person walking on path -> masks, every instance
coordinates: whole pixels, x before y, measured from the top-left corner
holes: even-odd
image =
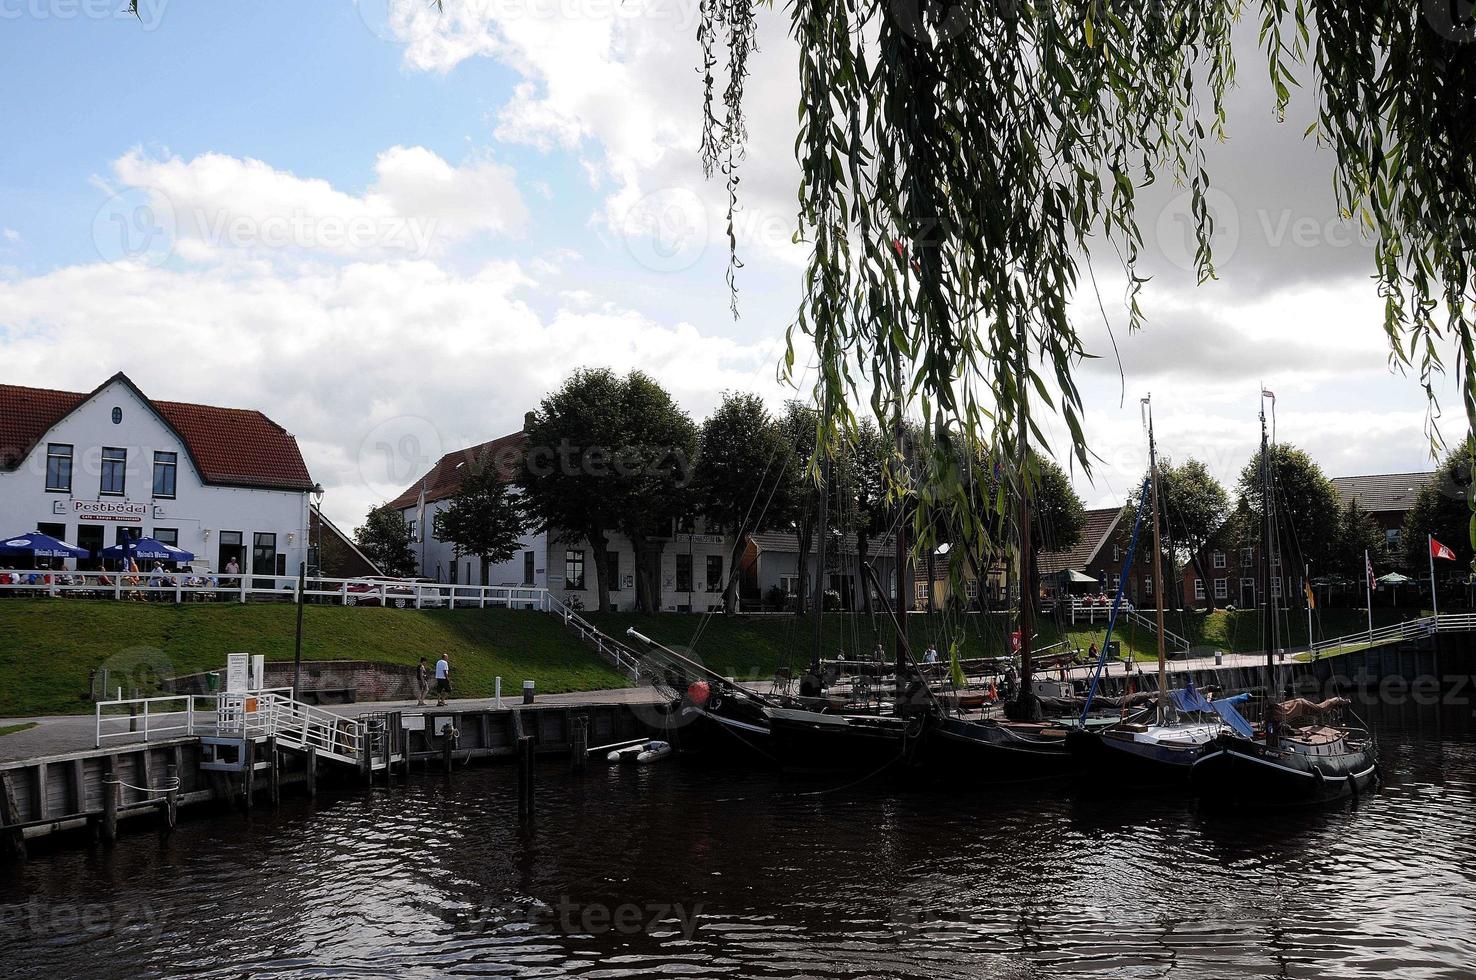
[[[436,706],[445,706],[447,702],[447,697],[450,692],[450,666],[447,654],[443,653],[435,665],[436,692],[438,700]]]
[[[421,656],[416,669],[416,680],[417,706],[424,706],[426,696],[429,690],[430,673],[426,658]]]

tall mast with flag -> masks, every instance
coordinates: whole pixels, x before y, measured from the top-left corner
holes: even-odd
[[[1157,648],[1158,662],[1158,713],[1159,724],[1164,724],[1168,688],[1166,666],[1164,607],[1164,583],[1161,576],[1162,564],[1162,552],[1158,468],[1150,395],[1140,400],[1148,432],[1150,459],[1150,482],[1154,528],[1153,539],[1154,553],[1151,573],[1156,603]]]
[[[1433,538],[1433,534],[1427,535],[1428,543],[1430,575],[1432,595],[1432,610],[1438,626],[1439,615],[1434,560],[1438,558],[1455,561],[1456,555],[1452,549]]]
[[[1375,585],[1375,575],[1369,551],[1365,549],[1365,570],[1367,606],[1367,619],[1369,639],[1371,644],[1373,637],[1372,612],[1372,591]]]

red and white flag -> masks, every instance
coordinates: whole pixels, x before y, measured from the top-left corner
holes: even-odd
[[[1368,586],[1371,590],[1377,587],[1377,581],[1374,573],[1374,569],[1368,552],[1366,551],[1365,557],[1366,563],[1366,573]]]
[[[1455,561],[1457,557],[1454,551],[1449,547],[1442,544],[1430,536],[1430,549],[1432,558],[1436,558]]]

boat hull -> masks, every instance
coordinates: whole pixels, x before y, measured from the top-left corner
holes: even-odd
[[[695,705],[685,700],[680,701],[673,713],[679,725],[672,737],[683,752],[699,752],[704,755],[740,763],[768,766],[774,765],[777,757],[772,733],[765,712],[734,698],[715,705]]]
[[[781,707],[768,710],[769,725],[773,735],[773,749],[779,765],[786,770],[801,772],[851,772],[888,770],[903,763],[909,750],[906,720],[892,715],[857,715]]]
[[[934,718],[929,726],[914,767],[921,775],[985,784],[1023,782],[1062,777],[1075,770],[1078,764],[1066,746],[1064,738],[1030,737],[1025,730],[991,721],[971,721],[955,718]]]
[[[1132,786],[1163,786],[1183,784],[1187,781],[1193,765],[1204,753],[1208,743],[1188,746],[1135,739],[1108,729],[1104,731],[1072,730],[1067,737],[1068,747],[1084,772],[1094,781]]]
[[[1377,778],[1377,758],[1372,744],[1350,745],[1342,750],[1312,756],[1289,749],[1268,749],[1264,744],[1236,736],[1220,738],[1191,768],[1190,783],[1200,800],[1213,806],[1236,809],[1261,809],[1317,805],[1353,797],[1371,789]]]

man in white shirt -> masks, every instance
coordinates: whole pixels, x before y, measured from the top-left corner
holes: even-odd
[[[435,665],[436,690],[438,699],[437,706],[445,706],[447,702],[447,696],[450,691],[450,666],[447,654],[443,653]]]

